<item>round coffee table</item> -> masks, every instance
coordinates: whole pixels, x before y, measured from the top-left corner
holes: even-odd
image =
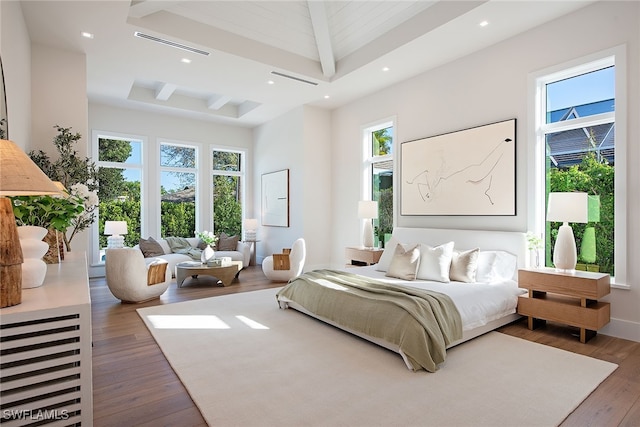
[[[176,266],[176,279],[178,287],[182,287],[184,281],[189,277],[196,277],[199,275],[207,275],[217,278],[225,286],[229,286],[242,268],[242,261],[232,261],[232,264],[228,266],[207,266],[206,264],[182,263],[178,263]]]

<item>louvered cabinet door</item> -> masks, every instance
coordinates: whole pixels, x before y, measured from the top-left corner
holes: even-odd
[[[22,304],[0,309],[0,415],[3,427],[29,425],[66,426],[73,425],[92,426],[91,314],[86,263],[84,256],[75,255],[79,259],[66,260],[61,265],[50,266],[43,287],[23,290]]]

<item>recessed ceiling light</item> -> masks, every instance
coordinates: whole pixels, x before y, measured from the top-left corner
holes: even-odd
[[[272,80],[268,80],[267,83],[267,84],[272,85],[276,83]]]
[[[94,34],[87,32],[83,31],[82,33],[81,31],[81,36],[85,38],[92,39],[94,38]]]
[[[191,59],[187,58],[183,58],[182,57],[181,62],[184,63],[188,64],[192,62]]]
[[[485,20],[485,21],[480,22],[480,24],[478,24],[482,27],[485,27],[489,25],[489,22]]]
[[[324,99],[329,99],[330,97],[330,95],[324,95]]]
[[[385,67],[382,68],[382,71],[385,72],[389,71],[390,69],[390,68],[385,66]]]

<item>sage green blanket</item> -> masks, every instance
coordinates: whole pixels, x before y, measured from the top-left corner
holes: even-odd
[[[310,312],[344,327],[397,345],[414,371],[424,369],[434,373],[445,359],[447,346],[462,337],[462,324],[459,312],[449,297],[441,293],[396,285],[389,285],[377,280],[351,273],[332,270],[315,270],[304,274],[292,280],[276,294],[278,301],[295,302]]]
[[[195,260],[200,260],[202,251],[196,248],[193,248],[186,238],[178,237],[174,237],[170,236],[165,238],[166,241],[173,253],[184,254],[189,256]]]

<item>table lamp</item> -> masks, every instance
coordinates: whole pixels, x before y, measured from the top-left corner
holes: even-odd
[[[55,185],[45,174],[29,157],[26,153],[13,142],[8,140],[0,140],[0,308],[21,304],[22,286],[22,270],[23,256],[11,200],[3,196],[25,196],[58,194],[59,190]]]
[[[369,248],[374,247],[374,237],[373,232],[372,219],[378,218],[378,201],[372,201],[366,200],[364,201],[359,201],[358,210],[358,217],[361,219],[365,219],[364,225],[363,240],[363,246]]]
[[[258,223],[257,219],[250,218],[246,219],[245,219],[243,224],[244,226],[245,240],[248,241],[253,241],[257,240],[257,233]]]
[[[110,235],[107,239],[107,248],[109,249],[124,248],[124,239],[123,234],[127,234],[127,221],[105,221],[104,235]]]
[[[574,270],[577,262],[577,252],[575,240],[572,229],[568,224],[569,222],[580,223],[588,223],[588,197],[587,193],[579,192],[553,192],[549,194],[547,210],[547,221],[564,222],[559,228],[554,248],[553,259],[554,266],[558,269],[567,270]]]

